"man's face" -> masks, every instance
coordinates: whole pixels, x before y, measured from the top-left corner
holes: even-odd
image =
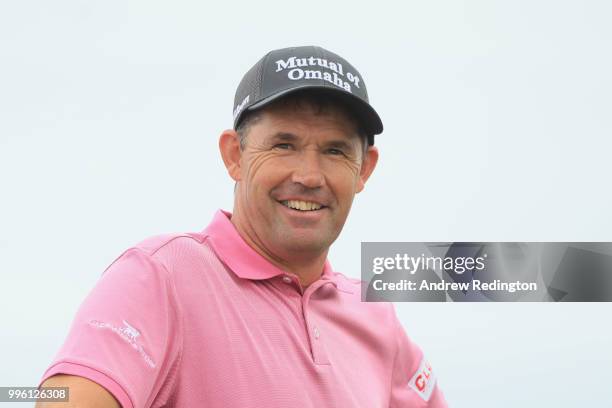
[[[357,133],[355,125],[343,111],[333,108],[318,112],[307,105],[299,109],[293,106],[270,108],[261,113],[261,118],[249,127],[245,146],[240,155],[239,167],[232,176],[237,180],[235,204],[238,215],[238,228],[243,230],[256,245],[276,256],[284,257],[326,251],[339,234],[346,220],[355,194],[361,191],[376,162],[377,152],[371,147],[364,156],[362,142]]]

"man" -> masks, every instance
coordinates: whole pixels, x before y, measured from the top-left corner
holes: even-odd
[[[369,104],[364,79],[345,59],[320,47],[298,47],[271,51],[246,73],[235,94],[234,129],[222,132],[219,142],[220,154],[235,185],[234,213],[219,211],[204,232],[151,237],[124,252],[109,267],[78,312],[66,342],[43,377],[44,386],[70,386],[70,400],[78,406],[122,407],[200,406],[215,407],[446,407],[432,371],[418,348],[407,338],[390,304],[360,302],[360,283],[335,272],[327,260],[328,250],[341,231],[356,193],[362,191],[379,158],[373,136],[382,132],[382,122]]]

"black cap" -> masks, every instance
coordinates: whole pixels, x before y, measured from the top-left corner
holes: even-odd
[[[243,77],[236,91],[233,111],[235,130],[247,112],[260,108],[286,95],[303,90],[314,90],[332,93],[344,101],[349,109],[356,114],[368,136],[369,145],[374,144],[374,135],[381,133],[383,129],[382,121],[374,109],[370,106],[366,86],[359,72],[343,58],[334,53],[317,46],[303,46],[280,49],[271,51],[259,60]]]

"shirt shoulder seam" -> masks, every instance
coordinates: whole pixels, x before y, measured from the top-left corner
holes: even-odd
[[[390,386],[390,390],[389,394],[390,402],[391,403],[390,408],[392,408],[395,406],[393,398],[394,377],[396,373],[396,367],[397,359],[399,352],[399,342],[394,340],[395,349],[393,359],[393,363],[391,367]],[[399,325],[399,321],[396,314],[395,309],[392,303],[389,303],[390,306],[392,323],[396,332],[400,329]],[[397,338],[397,333],[392,337]]]
[[[150,255],[153,256],[160,250],[168,245],[174,241],[181,238],[189,238],[201,244],[204,240],[204,239],[201,240],[196,238],[192,235],[188,233],[181,233],[178,235],[174,236],[167,240],[162,243],[150,252]],[[143,247],[139,249],[141,249],[146,252]],[[134,247],[139,248],[137,245]]]
[[[125,253],[130,250],[137,250],[141,252],[146,256],[154,263],[160,266],[163,271],[164,278],[169,286],[171,293],[171,300],[175,313],[179,316],[178,323],[179,327],[178,332],[179,339],[180,339],[176,358],[177,370],[171,380],[169,387],[172,393],[176,384],[176,380],[178,376],[176,373],[182,361],[184,345],[184,314],[179,303],[175,284],[172,275],[164,263],[155,253],[174,239],[180,238],[186,236],[182,235],[173,238],[152,252],[147,251],[143,248],[136,246],[134,246],[123,252]],[[194,240],[199,241],[194,238]]]
[[[171,279],[171,275],[164,263],[157,259],[158,264],[162,267],[166,275],[167,280],[172,292],[171,299],[176,312],[179,316],[178,322],[179,326],[178,332],[180,340],[176,360],[177,367],[169,385],[170,393],[171,394],[176,390],[174,390],[177,380],[178,374],[182,361],[184,345],[184,314],[179,303],[175,284],[173,279]],[[150,256],[153,260],[153,255]]]

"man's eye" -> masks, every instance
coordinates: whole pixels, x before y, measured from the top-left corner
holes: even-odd
[[[328,153],[332,154],[333,155],[344,155],[344,152],[342,150],[334,148],[330,148],[329,150],[328,148]]]
[[[273,147],[277,149],[287,150],[292,148],[292,145],[288,143],[280,143],[273,146]]]

